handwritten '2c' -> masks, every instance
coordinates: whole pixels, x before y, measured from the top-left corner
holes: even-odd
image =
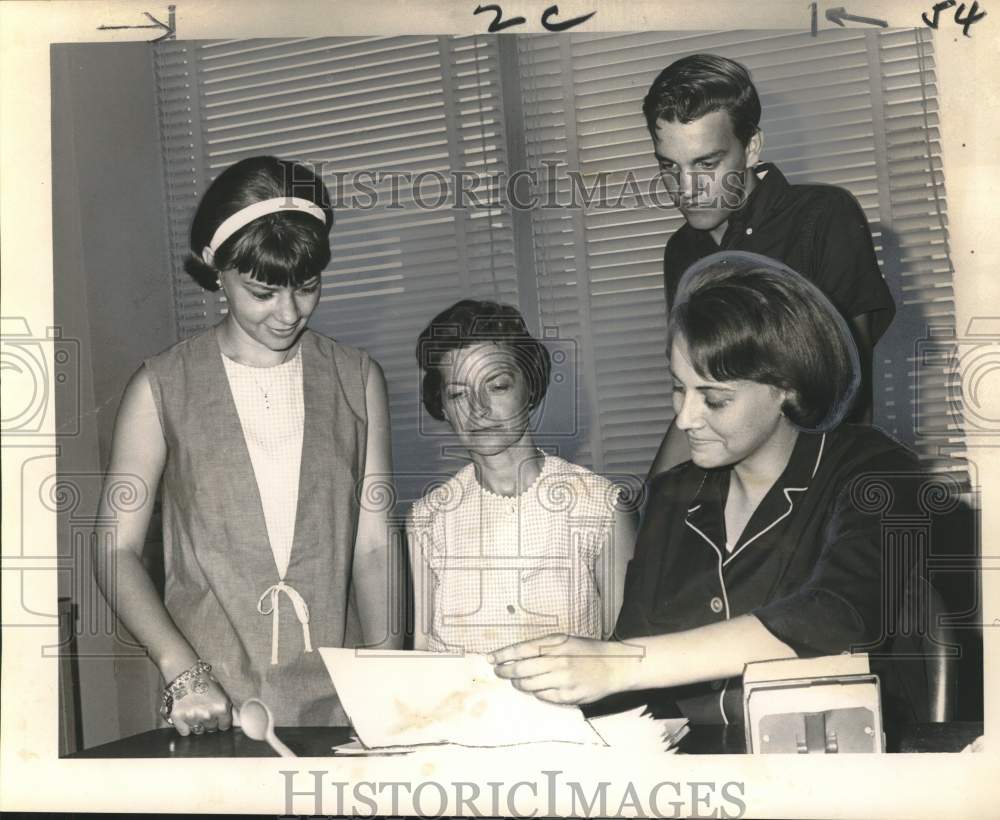
[[[551,5],[541,15],[541,25],[549,32],[562,32],[579,25],[596,15],[596,10],[589,13],[562,21],[553,21],[552,18],[556,17],[559,13],[558,5]],[[490,33],[496,33],[511,27],[523,24],[527,21],[523,16],[515,16],[503,20],[503,9],[497,4],[478,5],[472,14],[476,15],[491,12],[495,15],[486,30]]]

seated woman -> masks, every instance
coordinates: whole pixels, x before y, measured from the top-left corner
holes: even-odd
[[[845,322],[818,288],[780,263],[754,254],[731,252],[710,256],[687,271],[669,320],[669,347],[677,425],[688,437],[692,459],[655,478],[626,583],[625,600],[615,634],[624,643],[607,643],[555,635],[509,647],[493,654],[497,674],[542,699],[560,703],[590,703],[613,693],[660,690],[643,694],[653,704],[667,699],[695,723],[742,721],[740,677],[747,662],[840,653],[879,639],[882,631],[883,562],[880,518],[852,500],[852,481],[868,472],[913,472],[917,463],[911,453],[876,428],[840,424],[859,383],[858,355]]]
[[[448,422],[472,462],[414,504],[407,525],[415,594],[415,648],[442,651],[488,652],[513,643],[557,631],[598,639],[609,636],[621,605],[625,568],[632,554],[635,531],[634,513],[621,508],[617,489],[606,479],[537,448],[529,428],[531,412],[544,400],[551,373],[548,349],[528,333],[523,318],[513,306],[463,299],[437,315],[419,337],[416,356],[423,371],[422,400],[430,416]]]

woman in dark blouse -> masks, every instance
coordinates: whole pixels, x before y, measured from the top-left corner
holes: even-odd
[[[678,427],[687,435],[693,458],[654,479],[627,579],[615,642],[607,643],[555,635],[514,645],[492,654],[497,674],[543,699],[559,703],[589,703],[615,693],[644,690],[648,700],[670,699],[695,723],[719,723],[741,718],[739,677],[747,663],[761,660],[833,654],[874,643],[881,637],[883,621],[881,522],[878,513],[858,495],[867,476],[916,472],[916,459],[911,453],[875,428],[841,424],[859,384],[858,355],[846,324],[824,295],[804,278],[777,262],[755,254],[728,251],[704,259],[686,273],[670,316],[668,346]]]

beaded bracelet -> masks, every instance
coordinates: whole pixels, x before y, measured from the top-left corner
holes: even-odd
[[[199,658],[192,667],[179,675],[165,687],[162,695],[159,713],[164,719],[169,721],[174,702],[183,698],[191,691],[201,695],[208,690],[208,681],[215,679],[210,675],[212,666]]]

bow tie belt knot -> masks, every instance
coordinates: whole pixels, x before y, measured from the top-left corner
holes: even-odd
[[[283,592],[290,600],[303,631],[304,652],[312,652],[309,625],[309,608],[299,592],[292,587],[281,581],[269,587],[258,599],[257,608],[258,612],[263,615],[272,614],[272,648],[271,665],[277,665],[278,661],[279,639],[279,597]]]

